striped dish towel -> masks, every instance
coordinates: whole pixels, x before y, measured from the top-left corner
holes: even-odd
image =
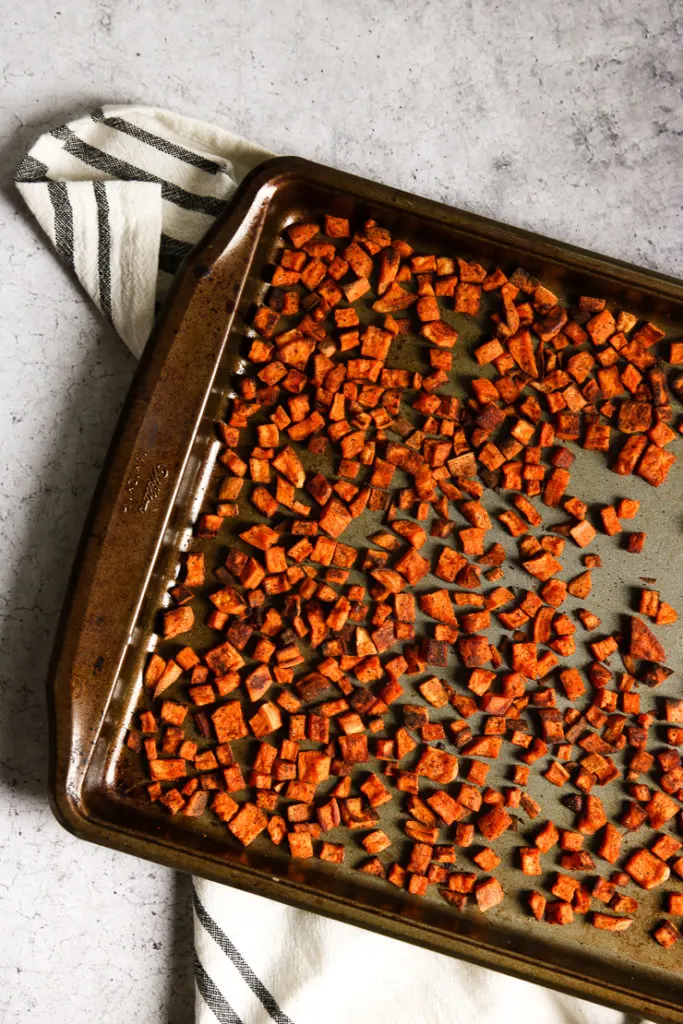
[[[140,355],[151,330],[157,301],[164,295],[182,259],[208,229],[246,173],[273,153],[225,130],[161,110],[142,107],[106,107],[41,136],[17,169],[15,180],[21,194],[62,259],[72,268],[85,290],[134,353]]]
[[[347,1024],[358,1021],[376,1024],[515,1024],[628,1024],[622,1014],[267,900],[196,878],[194,890],[196,1024]],[[85,290],[133,352],[140,355],[152,326],[156,302],[166,290],[181,260],[221,211],[241,178],[271,153],[229,132],[157,108],[106,107],[40,137],[15,174],[17,187],[60,256],[72,268]]]

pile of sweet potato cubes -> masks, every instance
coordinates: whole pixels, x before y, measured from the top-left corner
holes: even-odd
[[[162,617],[163,642],[146,667],[144,704],[128,736],[128,745],[144,757],[148,796],[175,815],[216,817],[226,824],[226,841],[285,843],[293,857],[343,862],[342,830],[355,831],[361,870],[421,897],[433,886],[448,903],[462,910],[470,900],[485,912],[506,898],[495,871],[504,855],[530,882],[524,898],[530,914],[554,924],[570,924],[579,914],[599,929],[625,932],[634,920],[639,900],[626,888],[671,884],[663,908],[675,917],[683,912],[683,764],[683,699],[640,700],[672,676],[658,629],[676,621],[676,611],[653,589],[642,589],[640,608],[623,635],[605,634],[590,607],[562,611],[566,597],[588,600],[605,542],[642,552],[647,535],[629,529],[640,503],[627,497],[602,508],[572,493],[571,468],[580,448],[604,453],[604,472],[663,485],[676,458],[670,449],[677,436],[670,392],[683,399],[683,378],[665,367],[683,362],[683,342],[667,342],[661,329],[595,297],[575,296],[571,307],[522,269],[507,273],[458,258],[420,253],[372,220],[354,226],[342,217],[289,226],[245,345],[250,365],[218,430],[222,445],[211,505],[195,525],[195,539]],[[479,315],[481,304],[494,311],[469,355],[482,369],[462,398],[452,393],[459,324]],[[528,791],[530,772],[540,773],[575,815],[574,829],[558,828]],[[215,644],[196,649],[188,640],[207,587]],[[489,537],[494,525],[484,502],[492,491],[507,504],[497,518],[512,540],[509,548]],[[400,339],[420,333],[422,370],[401,368]],[[585,549],[582,573],[565,582],[561,560],[566,544]],[[354,520],[382,523],[360,548],[347,541]],[[529,588],[515,593],[502,583],[511,562],[524,568]],[[662,919],[652,933],[661,946],[672,946],[680,936],[674,921]],[[600,796],[612,785],[624,796],[620,813],[609,821]],[[486,785],[494,760],[504,759],[509,785]],[[544,507],[566,512],[566,520],[544,528]],[[566,661],[577,652],[577,636],[589,659],[580,670]],[[520,832],[518,845],[495,851],[501,835]],[[381,818],[400,825],[402,840],[391,839]],[[635,832],[639,843],[622,853],[623,836]],[[665,744],[655,737],[655,716],[664,720]]]

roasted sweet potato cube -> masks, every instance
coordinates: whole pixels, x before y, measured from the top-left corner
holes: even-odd
[[[467,812],[463,805],[456,801],[450,795],[443,791],[436,791],[426,800],[429,806],[442,820],[446,825],[450,825],[462,818]]]
[[[370,854],[377,854],[391,846],[391,841],[384,831],[379,829],[365,835],[361,841],[365,850]]]
[[[681,934],[677,927],[671,921],[663,920],[656,926],[653,932],[653,936],[658,943],[665,948],[670,948],[681,938]]]
[[[419,603],[422,611],[441,622],[454,626],[458,626],[458,621],[454,611],[449,591],[444,589],[425,594],[419,595]]]
[[[649,851],[645,849],[640,849],[632,853],[625,865],[625,870],[636,883],[644,889],[649,890],[667,880],[670,875],[670,869],[665,863]]]
[[[229,830],[242,845],[247,846],[256,839],[259,834],[267,828],[268,820],[263,811],[254,804],[247,802],[240,809],[227,823]]]
[[[632,616],[630,620],[631,632],[629,651],[632,658],[643,659],[662,664],[666,659],[666,652],[647,625],[641,620],[636,617]]]
[[[563,567],[549,552],[544,553],[522,563],[527,572],[534,576],[542,582],[546,581],[559,572],[561,572]]]
[[[291,856],[300,859],[306,859],[313,857],[313,846],[311,834],[307,832],[289,832],[287,836]]]
[[[175,814],[182,810],[185,805],[185,802],[180,792],[175,787],[158,797],[160,803],[164,805],[171,814]]]
[[[587,322],[586,329],[595,345],[602,345],[607,341],[615,331],[615,319],[608,310],[604,309]]]
[[[163,616],[163,635],[165,639],[169,639],[192,629],[195,619],[193,610],[186,605],[166,611]]]
[[[549,889],[556,897],[570,903],[574,895],[580,885],[579,881],[569,876],[557,873],[553,884]]]
[[[149,761],[149,765],[150,777],[156,781],[166,781],[175,780],[187,776],[187,767],[184,758],[167,758],[165,759],[154,759]]]
[[[227,823],[237,814],[239,807],[236,801],[226,793],[220,792],[216,792],[212,799],[211,808],[216,815],[223,821]]]
[[[298,754],[297,763],[298,777],[302,782],[311,783],[316,785],[324,781],[329,777],[330,771],[331,758],[328,756],[318,751],[302,751]]]
[[[512,654],[512,666],[513,670],[532,680],[537,678],[537,645],[533,642],[526,643],[516,643],[511,646]]]
[[[435,782],[446,784],[450,783],[456,778],[458,770],[458,759],[453,755],[433,747],[425,746],[423,751],[415,768],[416,774],[425,776]]]
[[[679,916],[683,916],[683,893],[672,893],[667,893],[667,911],[672,914]]]
[[[345,851],[343,845],[328,842],[324,842],[321,848],[319,855],[321,860],[331,863],[340,864],[344,862]]]
[[[562,900],[548,902],[545,909],[545,918],[547,922],[551,924],[564,925],[572,923],[574,918],[574,912],[571,904]]]
[[[495,878],[491,877],[476,884],[474,888],[476,899],[479,908],[483,913],[500,904],[504,898],[504,891],[499,881]]]
[[[540,861],[540,850],[536,847],[520,847],[518,851],[520,866],[523,874],[528,875],[538,875],[542,874],[542,869]]]
[[[463,567],[467,565],[467,561],[462,554],[458,552],[453,548],[445,546],[441,548],[434,574],[438,578],[447,582],[454,582],[458,574]]]
[[[653,486],[658,487],[665,482],[669,472],[676,459],[672,453],[665,451],[654,444],[650,444],[647,448],[638,465],[636,473]]]
[[[655,792],[645,807],[650,826],[655,829],[659,829],[670,820],[675,817],[679,810],[679,804],[669,796],[661,792]]]
[[[621,849],[622,837],[617,828],[612,824],[608,822],[605,826],[600,839],[600,843],[597,850],[598,855],[612,864],[616,863],[620,854]]]
[[[403,575],[410,585],[414,585],[430,572],[430,564],[428,560],[420,555],[417,551],[411,548],[400,558],[396,562],[394,566],[395,570]]]
[[[651,848],[652,852],[663,861],[667,861],[678,852],[683,844],[676,838],[668,833],[657,837]]]
[[[545,896],[537,891],[531,891],[528,895],[527,899],[532,916],[538,921],[543,920],[547,902]]]
[[[350,226],[347,218],[337,217],[329,215],[325,215],[324,222],[324,233],[329,237],[341,238],[350,236]]]
[[[460,283],[456,286],[455,295],[455,303],[454,308],[456,312],[472,315],[476,315],[479,310],[482,289],[480,285],[468,283]]]
[[[280,709],[277,705],[272,702],[266,702],[259,709],[249,720],[249,725],[253,733],[257,738],[261,738],[266,735],[280,728],[282,724],[282,717]]]
[[[468,668],[475,668],[482,667],[491,661],[491,649],[488,641],[485,637],[477,636],[459,638],[457,642],[458,652],[463,664]]]
[[[352,517],[347,507],[338,498],[332,498],[325,507],[319,521],[319,527],[335,539],[341,535],[351,522]]]
[[[600,798],[589,794],[584,797],[581,812],[579,816],[578,825],[578,830],[585,835],[592,835],[605,825],[607,821],[606,815]]]
[[[392,797],[377,775],[371,773],[360,788],[366,797],[371,807],[375,808],[391,801]]]
[[[610,915],[600,912],[594,912],[592,916],[592,923],[594,927],[603,930],[615,932],[622,932],[628,930],[633,923],[633,918],[627,917]]]
[[[558,842],[559,836],[559,832],[553,822],[547,821],[536,836],[534,841],[535,845],[541,852],[546,853]]]
[[[248,736],[248,729],[244,720],[242,707],[239,701],[232,700],[223,705],[213,712],[211,717],[219,744],[225,743]]]
[[[480,831],[490,842],[496,839],[513,824],[513,820],[501,806],[494,806],[492,810],[481,816],[477,822]]]

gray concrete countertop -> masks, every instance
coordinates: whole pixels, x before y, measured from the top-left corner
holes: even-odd
[[[578,0],[562,3],[449,0],[338,0],[266,0],[182,3],[178,0],[36,0],[28,7],[1,0],[3,43],[0,133],[2,168],[0,231],[4,251],[0,308],[0,421],[2,484],[0,491],[0,751],[0,1022],[89,1024],[94,1021],[184,1024],[192,1019],[191,936],[187,881],[159,868],[76,841],[57,825],[47,805],[44,681],[68,574],[97,475],[135,362],[56,260],[10,186],[12,169],[39,132],[105,102],[161,105],[220,124],[281,153],[299,154],[668,273],[683,276],[682,230],[683,98],[683,7],[674,0]]]

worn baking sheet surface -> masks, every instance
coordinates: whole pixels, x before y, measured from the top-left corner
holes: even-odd
[[[220,565],[246,523],[265,521],[244,497],[238,519],[226,520],[218,541],[197,541],[190,530],[198,511],[214,511],[217,479],[225,473],[214,466],[219,447],[213,423],[223,415],[248,351],[249,315],[265,289],[263,273],[272,262],[286,224],[328,213],[351,217],[356,226],[369,215],[421,252],[464,257],[509,271],[520,264],[567,301],[579,294],[606,295],[610,303],[657,322],[671,338],[683,337],[683,303],[673,283],[641,275],[607,261],[600,265],[574,251],[452,212],[450,221],[444,208],[311,165],[282,161],[274,165],[268,189],[261,185],[256,246],[225,350],[194,437],[177,436],[178,447],[192,445],[151,574],[141,581],[135,627],[120,637],[127,644],[94,753],[82,780],[81,813],[110,829],[110,843],[337,916],[538,980],[667,1020],[683,1020],[683,945],[665,952],[647,934],[662,915],[663,890],[680,888],[680,881],[650,893],[634,892],[641,905],[633,927],[622,936],[600,932],[578,917],[574,925],[557,929],[527,916],[522,895],[557,869],[553,854],[543,857],[547,871],[542,879],[528,879],[518,870],[512,850],[525,843],[538,827],[521,813],[518,833],[508,832],[494,845],[503,862],[496,872],[506,891],[505,903],[484,917],[474,906],[460,913],[444,905],[434,885],[425,899],[414,898],[353,869],[366,858],[358,834],[341,829],[330,838],[347,846],[346,862],[340,869],[318,862],[292,862],[285,850],[273,847],[265,833],[247,851],[237,847],[225,828],[208,813],[201,820],[173,817],[145,800],[140,759],[124,746],[126,730],[142,692],[141,671],[156,642],[157,613],[179,571],[182,551],[204,549],[209,567]],[[563,611],[586,605],[603,619],[601,634],[623,628],[625,614],[634,610],[639,576],[655,577],[664,599],[683,609],[683,557],[680,552],[683,464],[676,463],[665,486],[656,491],[638,477],[621,478],[607,471],[605,457],[570,445],[578,455],[572,470],[571,493],[591,502],[610,504],[618,497],[637,497],[643,504],[632,528],[649,532],[644,553],[629,555],[617,538],[599,537],[603,568],[594,572],[594,591],[585,603],[569,597]],[[478,318],[444,314],[459,331],[449,392],[464,395],[468,378],[483,375],[469,354],[474,341],[487,339],[488,297]],[[131,521],[135,520],[141,486],[152,503],[161,502],[164,467],[156,467],[152,446],[139,457],[139,477],[128,481]],[[659,631],[676,674],[658,691],[641,690],[644,711],[667,695],[679,695],[683,629],[681,622]],[[572,829],[576,817],[560,803],[561,792],[541,777],[538,767],[531,769],[528,791],[557,825]],[[216,633],[201,624],[210,606],[205,593],[193,603],[198,624],[194,631],[157,649],[168,656],[186,642],[203,650],[216,643]],[[427,359],[417,334],[401,337],[392,347],[387,365],[422,370]],[[398,797],[380,809],[380,825],[394,842],[392,860],[409,841],[399,827]],[[364,550],[383,514],[367,512],[345,531],[343,541]],[[528,589],[529,579],[514,556],[506,565],[505,587]],[[627,793],[616,782],[600,792],[609,815],[614,817]],[[487,780],[493,787],[511,782],[505,745]],[[581,551],[570,543],[561,557],[567,580],[581,571]],[[189,268],[205,288],[229,269],[217,264]],[[312,456],[300,446],[306,467],[331,473],[332,456]],[[504,495],[487,490],[483,502],[492,514],[510,506]],[[429,671],[459,685],[466,674],[453,656],[449,670]],[[579,628],[576,655],[567,661],[580,667],[587,662],[587,635]],[[416,684],[426,675],[405,679],[405,701],[422,703]],[[513,556],[517,546],[497,525],[486,540],[499,540]],[[626,836],[624,850],[644,844],[643,830]],[[458,869],[477,872],[466,851],[458,852]],[[364,322],[378,322],[367,301],[357,304]],[[453,709],[429,710],[431,721],[453,719]],[[430,575],[419,584],[418,592],[443,585]],[[152,839],[158,849],[136,847],[136,835]],[[546,525],[567,518],[543,508]],[[183,683],[166,695],[187,699]],[[428,556],[443,542],[431,540],[421,553]],[[400,722],[400,707],[393,705],[387,720]],[[493,625],[488,637],[496,643],[504,633]],[[251,186],[253,193],[268,176],[264,170]],[[244,740],[241,749],[249,754],[256,741]],[[448,842],[452,830],[443,829],[441,842]]]

